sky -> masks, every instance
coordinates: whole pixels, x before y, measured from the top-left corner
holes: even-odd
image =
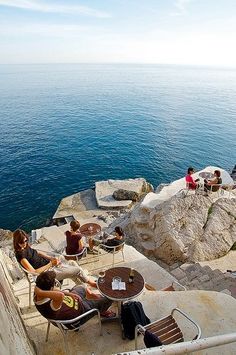
[[[45,63],[150,63],[236,67],[236,0],[82,0],[0,0],[0,64]]]

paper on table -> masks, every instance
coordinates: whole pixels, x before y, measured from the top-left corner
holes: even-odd
[[[126,290],[126,286],[125,282],[113,281],[112,284],[112,290]]]

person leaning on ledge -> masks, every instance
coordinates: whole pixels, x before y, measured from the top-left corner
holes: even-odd
[[[28,242],[28,236],[26,232],[20,229],[18,229],[13,232],[13,243],[15,254],[17,260],[23,268],[30,272],[39,274],[52,268],[55,271],[57,280],[61,281],[67,278],[69,278],[76,282],[80,281],[88,283],[91,286],[96,287],[96,282],[91,279],[86,275],[84,271],[76,262],[72,261],[68,264],[66,261],[60,262],[58,258],[48,255],[44,252],[31,248]]]

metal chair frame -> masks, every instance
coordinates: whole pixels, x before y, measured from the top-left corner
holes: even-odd
[[[63,250],[61,255],[67,260],[74,260],[75,257],[77,263],[79,264],[80,259],[87,256],[87,249],[85,246],[82,251],[80,253],[74,254],[66,254],[65,252],[66,248],[63,249],[65,250]]]
[[[125,260],[124,254],[124,250],[125,242],[124,242],[120,244],[115,246],[107,246],[107,245],[102,243],[98,245],[98,259],[101,253],[102,255],[102,250],[106,251],[106,249],[108,249],[112,251],[113,257],[112,266],[114,266],[115,262],[115,254],[121,251],[122,253],[122,258],[123,256],[122,262],[126,261]],[[107,253],[109,253],[108,251]]]
[[[197,331],[197,335],[193,338],[198,340],[201,336],[201,329],[199,325],[183,311],[177,308],[171,310],[171,314],[167,316],[153,322],[145,326],[138,324],[135,329],[135,350],[137,350],[137,342],[138,334],[144,335],[145,331],[148,330],[152,333],[158,336],[163,345],[166,345],[184,341],[182,332],[173,316],[174,312],[178,312],[180,314],[190,322],[194,325]]]
[[[31,307],[32,303],[32,284],[36,282],[35,281],[37,277],[40,274],[32,272],[31,272],[27,270],[19,263],[20,268],[24,273],[28,282],[29,286],[29,307]]]
[[[64,346],[66,354],[70,354],[69,348],[67,340],[67,333],[71,331],[78,331],[80,327],[81,326],[79,321],[86,317],[87,316],[93,313],[98,316],[98,320],[99,326],[100,335],[102,335],[102,331],[101,318],[99,310],[95,308],[92,309],[73,319],[69,320],[57,320],[47,319],[48,323],[46,335],[46,343],[48,340],[51,323],[52,324],[60,329],[61,332],[63,337]],[[72,325],[73,329],[68,328],[68,325]],[[89,321],[90,319],[86,320]]]

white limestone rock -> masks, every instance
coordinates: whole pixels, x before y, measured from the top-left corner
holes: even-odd
[[[143,204],[139,204],[131,213],[129,220],[126,221],[126,231],[128,236],[130,235],[133,242],[135,235],[135,240],[134,244],[148,256],[151,251],[153,256],[169,264],[171,264],[177,261],[188,262],[210,260],[221,257],[228,252],[236,240],[236,199],[231,199],[221,198],[213,203],[210,198],[200,195],[191,195],[184,198],[180,198],[175,196],[163,202],[152,206],[149,203],[149,208],[143,208]]]
[[[11,246],[13,242],[13,235],[11,231],[9,230],[0,229],[0,247],[2,247]]]

